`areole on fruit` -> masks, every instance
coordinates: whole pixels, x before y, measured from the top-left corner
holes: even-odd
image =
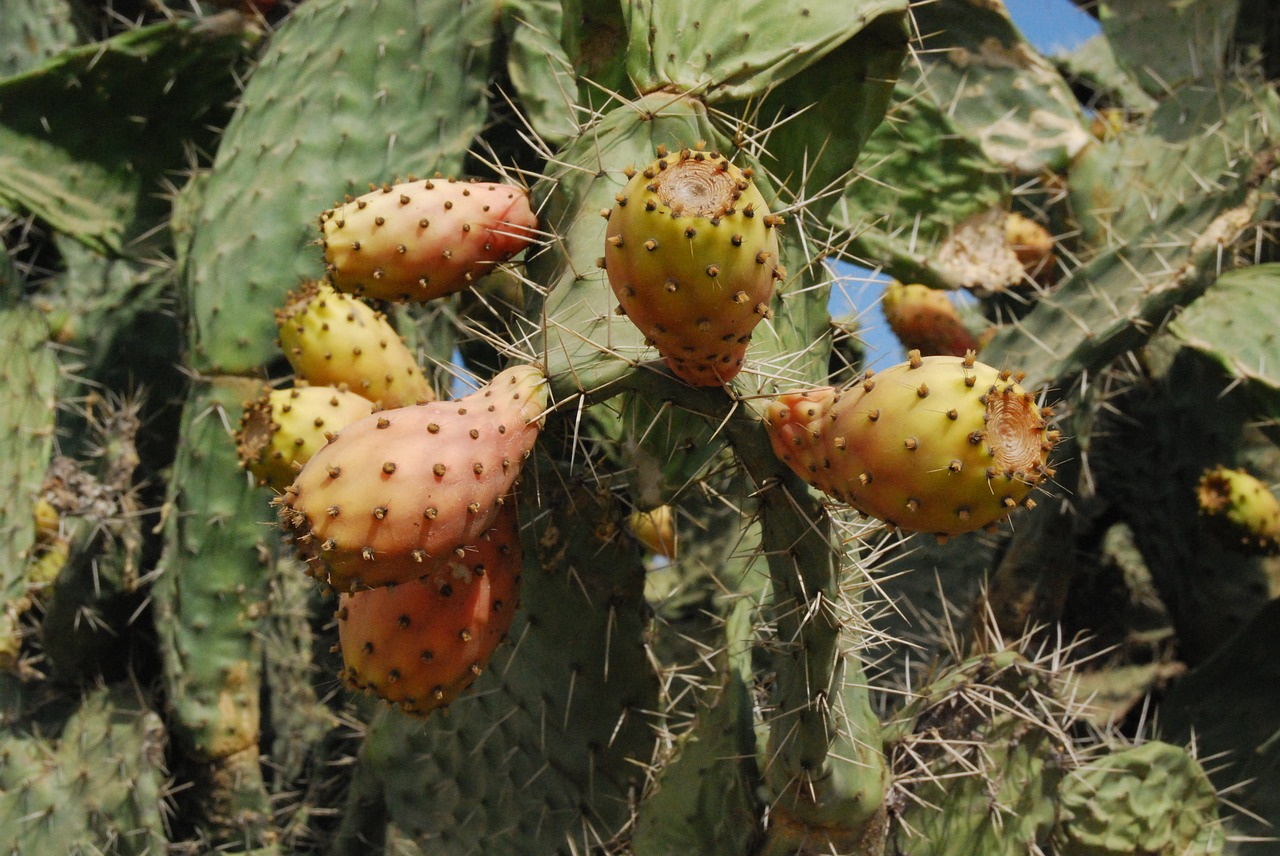
[[[659,149],[659,157],[641,171],[629,173],[630,179],[608,212],[604,266],[621,310],[641,331],[676,375],[694,386],[721,386],[740,372],[752,332],[757,324],[770,316],[774,283],[784,275],[778,264],[777,228],[782,218],[771,214],[749,170],[740,170],[719,153],[685,149],[671,156]]]
[[[977,362],[972,353],[962,357],[921,357],[914,350],[908,361],[880,372],[867,372],[858,383],[837,392],[828,388],[782,395],[768,406],[765,419],[776,454],[807,482],[864,513],[902,529],[952,535],[987,527],[1020,505],[1033,504],[1028,494],[1053,474],[1046,457],[1058,435],[1047,427],[1046,414],[1008,372]]]

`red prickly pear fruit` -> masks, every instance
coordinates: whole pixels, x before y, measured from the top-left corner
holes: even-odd
[[[272,390],[245,406],[236,438],[238,455],[242,465],[256,477],[259,484],[278,492],[288,487],[311,456],[328,442],[328,438],[345,426],[373,412],[377,406],[367,399],[348,391],[332,387],[300,385],[292,388]]]
[[[454,573],[427,576],[400,583],[341,595],[338,613],[339,646],[345,663],[340,676],[349,688],[368,691],[414,715],[423,716],[456,700],[481,674],[499,643],[507,636],[518,604],[518,588],[522,557],[514,503],[497,516],[494,527],[477,544],[464,548],[465,558],[457,563]]]
[[[914,350],[907,362],[865,376],[860,382],[833,394],[829,408],[816,427],[806,422],[802,428],[813,441],[806,458],[783,459],[806,481],[863,513],[905,530],[954,535],[990,526],[1019,506],[1033,504],[1028,494],[1053,475],[1046,459],[1057,437],[1030,394],[1008,372],[977,362],[972,353],[964,357],[936,356],[923,358]],[[775,437],[800,431],[781,406],[794,413],[794,393],[770,411],[766,423]],[[819,458],[817,473],[798,463]]]
[[[278,502],[281,524],[290,532],[309,573],[342,592],[410,580],[430,571],[427,560],[449,556],[458,546],[478,543],[505,503],[536,440],[548,396],[546,380],[539,368],[522,364],[499,373],[490,384],[461,399],[382,411],[350,424],[309,460]]]
[[[322,213],[320,220],[325,257],[331,280],[338,290],[381,300],[427,301],[460,291],[532,243],[538,223],[525,189],[512,185],[438,178],[387,185]]]
[[[1229,547],[1249,555],[1275,555],[1280,552],[1280,502],[1265,484],[1242,469],[1228,469],[1222,465],[1205,471],[1197,486],[1197,496],[1200,512],[1210,523],[1217,536]]]
[[[621,310],[654,345],[674,374],[693,386],[722,386],[740,372],[754,327],[772,314],[770,307],[775,281],[785,276],[778,264],[777,215],[772,215],[749,170],[741,170],[718,153],[684,150],[675,155],[662,156],[631,177],[608,214],[604,266]]]
[[[345,387],[384,407],[391,408],[435,400],[435,392],[421,371],[413,354],[385,317],[358,298],[336,292],[327,283],[317,281],[306,284],[289,295],[283,308],[275,312],[280,345],[297,376],[313,384]]]
[[[964,324],[956,307],[946,292],[919,284],[904,284],[894,281],[886,288],[881,305],[887,324],[905,348],[917,350],[924,356],[946,355],[963,357],[968,351],[979,351],[979,340]]]

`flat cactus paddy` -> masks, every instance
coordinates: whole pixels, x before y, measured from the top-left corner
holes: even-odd
[[[489,384],[462,398],[378,412],[349,425],[310,459],[278,501],[280,520],[307,564],[307,572],[341,592],[402,582],[430,573],[431,560],[450,556],[459,546],[478,544],[502,509],[538,436],[549,393],[544,374],[532,365],[517,365],[498,373]]]
[[[428,301],[462,290],[529,245],[536,236],[538,221],[525,188],[499,183],[436,178],[383,185],[320,214],[320,224],[326,264],[335,289],[369,298],[393,301]]]
[[[857,383],[838,391],[830,387],[784,394],[767,405],[765,419],[775,454],[809,484],[863,513],[900,529],[949,536],[990,526],[1020,505],[1034,505],[1029,493],[1052,476],[1047,457],[1058,435],[1047,427],[1046,414],[1008,372],[977,362],[974,355],[922,357],[913,350],[908,361],[879,372],[867,372]]]
[[[1229,547],[1245,554],[1264,555],[1275,555],[1280,552],[1280,502],[1264,483],[1242,469],[1229,469],[1223,465],[1205,471],[1197,485],[1197,498],[1201,515],[1206,519],[1217,536]]]
[[[774,283],[784,276],[778,264],[777,228],[783,219],[771,213],[749,170],[738,169],[719,153],[685,149],[671,156],[660,148],[658,158],[640,171],[629,171],[629,180],[610,209],[602,213],[608,218],[604,265],[621,313],[627,316],[657,350],[673,373],[693,386],[722,386],[741,371],[754,327],[770,316]]]
[[[482,673],[494,651],[509,631],[516,610],[522,557],[515,504],[511,504],[496,518],[494,527],[476,545],[460,548],[466,555],[451,573],[427,576],[388,586],[342,594],[338,607],[339,646],[345,663],[340,678],[353,690],[365,690],[420,717],[451,703]]]

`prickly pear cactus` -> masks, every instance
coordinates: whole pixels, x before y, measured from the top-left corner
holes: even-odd
[[[1071,55],[1046,58],[996,2],[886,0],[597,2],[396,0],[109,4],[106,0],[18,0],[0,15],[0,367],[9,401],[0,410],[0,834],[5,852],[662,855],[1264,853],[1266,824],[1280,823],[1274,776],[1275,521],[1244,514],[1280,480],[1275,286],[1280,43],[1255,4],[1128,0],[1095,4],[1100,35]],[[883,314],[913,353],[895,366],[858,340],[863,325]],[[838,302],[852,262],[902,282],[853,306]],[[1259,478],[1248,491],[1227,484],[1240,471]]]

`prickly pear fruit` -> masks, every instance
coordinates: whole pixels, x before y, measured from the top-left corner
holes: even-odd
[[[280,518],[308,566],[308,572],[341,592],[405,581],[429,572],[428,559],[446,557],[460,545],[474,545],[493,524],[536,441],[549,392],[544,375],[534,366],[522,365],[503,370],[488,385],[460,399],[382,411],[346,426],[329,444],[314,454],[279,500]]]
[[[945,355],[962,357],[969,351],[979,351],[979,340],[965,325],[955,305],[944,291],[919,284],[904,284],[894,281],[887,286],[882,301],[882,309],[888,325],[905,348],[919,350],[923,356]]]
[[[628,516],[628,527],[640,543],[651,552],[659,556],[669,559],[675,559],[677,546],[674,513],[670,505],[664,504],[647,511],[636,510]]]
[[[1224,542],[1243,553],[1258,555],[1274,555],[1280,552],[1280,502],[1264,483],[1245,471],[1219,466],[1205,471],[1198,484],[1197,494],[1200,510]]]
[[[259,484],[281,492],[292,483],[301,468],[314,453],[325,445],[329,437],[348,424],[368,415],[377,408],[374,403],[355,393],[333,387],[301,385],[296,387],[269,391],[245,407],[236,437],[238,454],[242,465],[257,477]]]
[[[538,221],[531,207],[527,191],[514,185],[438,178],[389,184],[324,212],[320,220],[325,257],[331,280],[338,290],[377,299],[427,301],[459,291],[529,245],[535,236]]]
[[[837,392],[813,391],[786,394],[767,405],[765,417],[775,453],[810,484],[866,514],[903,529],[949,535],[972,531],[998,521],[1019,504],[1033,504],[1028,494],[1053,474],[1046,459],[1056,437],[1033,398],[1008,373],[977,362],[972,353],[963,357],[938,356],[923,358],[913,350],[908,361],[877,373],[868,371],[858,383]]]
[[[384,407],[392,408],[436,399],[434,391],[420,369],[413,354],[385,317],[357,298],[336,292],[326,282],[309,282],[288,296],[284,306],[275,313],[281,347],[297,376],[317,385],[343,386]]]
[[[1016,212],[1010,212],[1005,221],[1005,239],[1023,267],[1027,277],[1038,285],[1048,287],[1056,281],[1057,273],[1054,239],[1041,224]]]
[[[522,557],[514,502],[497,515],[495,526],[474,545],[466,548],[464,559],[451,561],[452,573],[427,576],[383,587],[342,594],[338,614],[339,643],[345,664],[340,676],[350,688],[368,690],[384,700],[398,704],[407,712],[421,716],[451,703],[479,676],[511,625],[516,608]]]
[[[772,215],[749,170],[740,170],[720,154],[685,149],[670,157],[660,148],[657,160],[631,176],[608,213],[604,266],[621,309],[657,349],[675,375],[695,386],[721,386],[740,372],[754,326],[771,314],[770,305],[775,281],[783,276],[778,264],[777,215]]]

